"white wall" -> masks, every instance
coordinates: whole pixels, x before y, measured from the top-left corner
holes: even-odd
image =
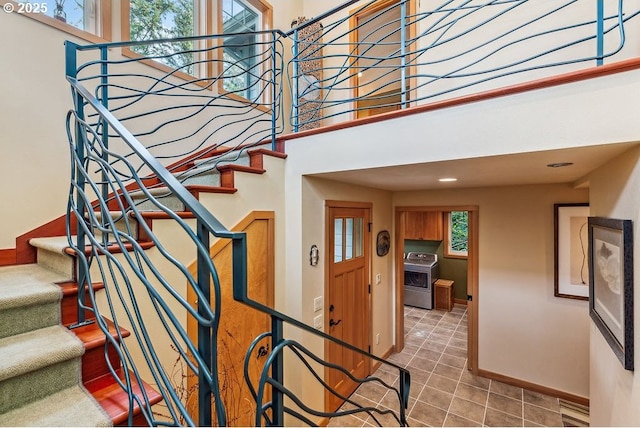
[[[590,175],[591,185],[590,189],[591,211],[592,216],[606,217],[620,219],[631,219],[633,223],[633,248],[634,292],[635,300],[633,320],[634,330],[635,356],[634,360],[635,372],[625,370],[594,323],[590,322],[590,353],[591,357],[590,370],[591,387],[590,420],[592,426],[640,426],[640,376],[636,373],[640,366],[640,353],[637,348],[640,343],[639,313],[640,309],[637,301],[640,294],[640,284],[637,279],[640,268],[640,228],[640,198],[638,192],[640,188],[640,149],[635,148],[608,163]]]
[[[69,152],[65,129],[65,114],[71,107],[70,90],[64,78],[64,52],[63,45],[66,35],[25,17],[2,12],[0,16],[0,39],[11,42],[3,45],[0,66],[0,168],[3,178],[0,235],[0,248],[15,248],[16,237],[65,213],[69,183]]]
[[[554,297],[554,203],[588,202],[588,191],[576,190],[566,185],[539,185],[451,190],[402,192],[394,192],[394,206],[479,205],[479,291],[478,300],[479,326],[479,369],[500,374],[588,398],[589,394],[589,346],[587,302]]]

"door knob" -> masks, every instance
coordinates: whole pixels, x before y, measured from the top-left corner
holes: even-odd
[[[329,324],[330,326],[331,327],[336,326],[343,320],[338,320],[337,322],[332,319],[331,318]]]

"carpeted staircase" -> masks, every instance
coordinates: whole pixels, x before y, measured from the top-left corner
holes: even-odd
[[[37,264],[0,267],[0,426],[110,426],[111,421],[92,397],[82,386],[81,371],[81,358],[84,352],[84,344],[61,324],[61,309],[62,289],[55,284],[69,278]]]
[[[127,425],[131,414],[135,425],[146,423],[139,407],[129,408],[129,398],[115,380],[104,357],[106,348],[112,367],[118,367],[119,359],[111,345],[105,345],[106,339],[95,323],[72,330],[66,328],[77,321],[77,285],[74,281],[74,253],[69,248],[66,236],[61,236],[65,219],[62,217],[47,225],[54,232],[41,228],[29,236],[28,242],[19,252],[21,256],[31,254],[28,258],[18,259],[18,265],[0,267],[0,426],[94,426]],[[230,153],[218,159],[219,163],[210,165],[207,159],[193,161],[189,170],[175,173],[195,197],[208,193],[235,194],[235,173],[262,174],[266,171],[264,157],[284,159],[287,155],[262,148],[256,148],[241,154]],[[150,214],[149,223],[170,217],[158,215],[140,192],[132,192],[133,201],[142,212]],[[153,190],[162,195],[162,203],[178,212],[185,211],[184,205],[165,188],[159,187]],[[162,396],[146,383],[139,385],[134,382],[133,393],[138,395],[143,388],[151,406],[162,400]],[[114,338],[119,330],[120,337],[126,338],[130,333],[105,319]],[[151,248],[154,244],[137,235],[137,231],[133,236],[142,248]],[[124,374],[121,366],[115,374],[122,379]],[[103,288],[104,284],[92,284],[95,291]],[[92,311],[85,311],[87,318],[94,318]]]

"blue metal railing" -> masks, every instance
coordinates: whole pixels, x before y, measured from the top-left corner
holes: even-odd
[[[121,366],[110,366],[112,376],[128,394],[131,410],[137,405],[150,425],[226,425],[226,410],[221,398],[216,347],[221,303],[219,278],[209,254],[211,236],[230,239],[233,243],[233,282],[246,284],[246,246],[244,234],[230,232],[184,187],[189,180],[215,174],[219,163],[236,160],[242,152],[266,140],[274,144],[280,105],[281,48],[274,33],[256,33],[256,40],[268,40],[255,49],[256,59],[244,59],[242,73],[251,75],[245,86],[224,87],[224,80],[238,78],[228,70],[238,66],[223,58],[220,45],[229,48],[228,35],[147,42],[129,42],[82,46],[66,42],[66,74],[72,90],[74,108],[66,119],[72,159],[71,184],[68,212],[68,240],[77,257],[77,279],[79,284],[105,283],[105,302],[98,302],[91,288],[79,287],[78,325],[86,324],[85,310],[92,311],[108,342],[118,353]],[[161,64],[174,55],[184,55],[184,51],[165,49],[163,56],[143,56],[136,52],[136,47],[159,44],[165,46],[185,42],[204,45],[203,49],[191,51],[181,69],[150,73],[142,63],[152,60]],[[198,410],[191,409],[183,393],[187,379],[174,379],[160,356],[170,348],[177,352],[179,362],[197,382]],[[177,234],[184,234],[191,247],[172,248],[171,241],[162,241],[148,225],[144,215],[151,210],[175,221]],[[162,397],[165,411],[161,417],[153,411],[143,380],[152,383]],[[120,331],[112,337],[106,317],[130,329],[134,340],[124,340]],[[197,260],[196,272],[191,272],[180,260],[189,250]],[[193,319],[198,327],[197,342],[190,340],[184,319]],[[182,287],[176,287],[177,278],[197,296],[197,308],[191,306]],[[204,166],[184,165],[184,158],[196,153],[207,161]],[[204,65],[219,72],[218,78],[196,76],[194,72]],[[167,206],[167,197],[182,204],[181,214]],[[143,240],[153,245],[157,252],[153,257],[148,255]],[[252,95],[251,99],[233,97],[234,91]],[[130,411],[128,424],[132,425],[134,413]],[[170,171],[162,164],[173,161]],[[86,289],[92,305],[86,305]],[[217,155],[219,147],[224,147],[224,154]]]
[[[293,55],[287,67],[294,96],[291,123],[295,132],[393,110],[406,108],[448,98],[501,87],[604,63],[604,59],[617,60],[636,56],[635,52],[623,52],[627,32],[640,14],[639,4],[622,0],[587,2],[568,0],[549,2],[522,0],[450,0],[438,4],[401,0],[379,7],[379,0],[347,2],[319,18],[305,22],[286,33],[294,40]]]
[[[240,153],[256,145],[275,142],[282,86],[278,81],[282,68],[281,42],[274,38],[266,44],[270,67],[254,100],[238,100],[225,91],[215,91],[223,77],[196,77],[171,71],[155,76],[130,71],[144,61],[162,59],[135,55],[124,59],[113,53],[118,48],[135,48],[136,42],[83,46],[67,42],[67,79],[71,85],[74,107],[66,119],[72,159],[70,199],[68,206],[68,240],[77,257],[77,279],[79,284],[104,283],[105,297],[100,300],[89,287],[79,287],[78,325],[84,325],[86,311],[92,311],[110,346],[118,352],[120,366],[110,365],[111,374],[128,394],[130,407],[139,406],[149,425],[227,425],[227,413],[218,378],[218,330],[221,299],[220,280],[209,254],[210,236],[233,240],[233,290],[246,297],[247,266],[245,234],[229,232],[188,190],[190,178],[211,171],[222,162],[237,161]],[[360,411],[377,420],[375,416],[393,414],[398,423],[405,426],[410,377],[406,370],[320,332],[269,307],[257,308],[272,317],[272,348],[257,385],[248,384],[257,402],[256,423],[264,419],[268,424],[283,425],[285,413],[311,424],[311,415],[328,417]],[[378,378],[352,379],[359,384],[375,382],[395,392],[398,399],[398,411],[356,406],[347,412],[327,412],[306,407],[284,383],[283,352],[291,349],[316,379],[320,379],[307,360],[345,371],[314,356],[302,344],[283,338],[284,322],[329,340],[398,370],[401,381],[395,388]],[[212,131],[220,133],[238,113],[268,124],[261,132],[251,131],[257,124],[243,119],[224,143],[227,150],[220,156],[211,156],[220,145],[210,142],[221,138],[213,132],[195,140],[191,127],[211,118],[223,118],[228,123]],[[172,240],[162,240],[145,221],[149,212],[173,220],[180,242],[189,242],[176,248]],[[187,374],[176,382],[161,354],[169,348],[177,352],[178,363]],[[154,412],[144,381],[151,383],[163,399],[163,413]],[[132,331],[128,340],[119,332],[112,337],[107,319]],[[190,340],[184,319],[193,319],[198,325],[198,341]],[[184,383],[197,376],[197,410],[192,407],[192,393]],[[186,252],[194,255],[197,261],[195,273],[180,261]],[[197,308],[190,305],[183,290],[175,284],[185,284],[197,297]],[[197,148],[199,158],[205,158],[205,167],[189,165],[183,157],[194,155]],[[78,64],[80,56],[97,51],[97,58]],[[307,416],[286,404],[286,397],[297,403]],[[148,125],[158,116],[165,116],[165,123]],[[185,64],[189,72],[196,70],[195,61]],[[205,119],[197,115],[202,109],[212,113]],[[270,390],[271,401],[264,404],[266,387]],[[147,243],[157,250],[153,255],[147,254]],[[168,169],[161,161],[177,159]],[[165,155],[153,154],[152,150],[165,149]],[[243,300],[253,307],[255,301]],[[229,140],[237,142],[229,149]],[[271,96],[261,106],[266,94]],[[186,152],[183,146],[195,147]],[[179,125],[179,133],[171,130]],[[128,422],[133,423],[133,411]]]

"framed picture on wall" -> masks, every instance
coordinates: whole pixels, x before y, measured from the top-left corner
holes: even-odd
[[[584,300],[589,300],[589,274],[588,251],[588,230],[587,225],[589,213],[589,203],[577,203],[572,204],[554,204],[554,296],[559,297]]]
[[[633,254],[632,221],[595,217],[590,217],[588,221],[590,281],[590,316],[626,370],[634,370],[633,281]]]

